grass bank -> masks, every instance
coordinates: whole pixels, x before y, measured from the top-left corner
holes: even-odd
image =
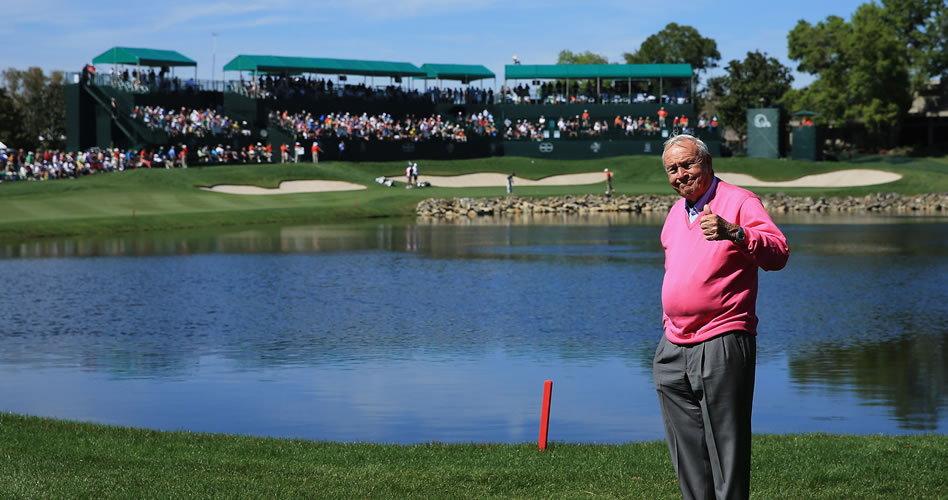
[[[0,497],[5,498],[432,498],[680,498],[665,443],[657,442],[618,445],[552,444],[546,452],[539,452],[534,444],[424,444],[414,445],[352,444],[270,439],[228,435],[163,432],[97,425],[0,413]],[[811,434],[803,435],[755,435],[751,496],[762,499],[781,498],[944,498],[948,487],[948,436],[849,436]]]
[[[3,183],[0,188],[0,238],[10,239],[186,229],[273,223],[322,223],[384,217],[412,215],[415,205],[424,198],[489,197],[504,195],[504,187],[403,189],[382,187],[373,180],[383,175],[402,180],[404,164],[400,162],[378,163],[331,163],[288,165],[250,165],[192,168],[184,170],[142,169],[59,181]],[[851,188],[754,188],[760,193],[781,191],[799,196],[860,196],[881,191],[908,194],[948,191],[948,158],[863,157],[842,162],[820,163],[740,158],[715,159],[715,171],[745,173],[769,181],[791,180],[806,175],[845,169],[874,168],[902,174],[903,179],[886,185]],[[422,175],[454,175],[478,172],[516,172],[518,176],[535,179],[566,173],[601,171],[606,167],[613,171],[616,192],[627,194],[670,194],[671,190],[657,158],[636,156],[580,161],[559,161],[504,157],[449,161],[420,161]],[[282,180],[317,179],[349,181],[364,185],[368,189],[357,191],[256,196],[210,193],[197,188],[223,184],[241,184],[276,188]],[[514,187],[518,196],[539,196],[599,194],[603,185]]]

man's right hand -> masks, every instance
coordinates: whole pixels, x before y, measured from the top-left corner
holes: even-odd
[[[725,240],[734,241],[739,227],[735,224],[733,224],[711,211],[710,204],[706,204],[702,212],[700,220],[700,226],[707,240],[712,241]]]

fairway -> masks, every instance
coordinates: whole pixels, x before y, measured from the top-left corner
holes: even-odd
[[[514,194],[521,197],[600,194],[605,184],[604,168],[614,173],[615,192],[619,194],[672,194],[658,157],[635,156],[578,161],[533,160],[527,158],[503,157],[450,161],[426,161],[420,165],[421,178],[437,180],[489,177],[490,182],[475,182],[475,186],[456,187],[440,186],[435,182],[428,188],[404,189],[404,166],[402,162],[238,165],[182,169],[141,169],[45,182],[8,182],[0,185],[0,209],[4,214],[0,234],[7,238],[99,234],[255,224],[333,222],[368,218],[413,216],[416,204],[427,198],[476,198],[505,196],[505,177],[515,171]],[[714,159],[716,173],[741,174],[766,182],[786,182],[817,175],[843,176],[848,181],[864,181],[877,175],[902,176],[893,182],[858,187],[768,186],[753,188],[758,194],[784,192],[791,196],[860,196],[880,192],[907,194],[948,191],[948,165],[943,158],[861,157],[850,161],[819,163],[741,158]],[[201,190],[222,185],[254,186],[258,192],[274,192],[283,182],[316,181],[316,186],[365,186],[357,190],[290,193],[278,196],[246,196]],[[383,176],[401,183],[389,188],[374,180]],[[545,181],[541,179],[569,179],[566,183]]]
[[[0,496],[60,498],[273,498],[277,497],[326,498],[681,498],[664,442],[600,445],[553,443],[547,452],[539,452],[535,443],[511,444],[451,444],[430,443],[408,446],[360,443],[356,444],[267,439],[246,436],[169,432],[113,427],[0,413],[0,435],[8,453],[0,454]],[[754,435],[752,491],[755,498],[942,498],[944,493],[944,470],[948,441],[941,435],[896,436],[805,435]]]

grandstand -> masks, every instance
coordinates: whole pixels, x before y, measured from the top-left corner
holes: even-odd
[[[621,65],[507,65],[501,89],[496,89],[497,77],[484,66],[428,63],[419,66],[406,62],[256,55],[238,55],[222,67],[222,81],[198,81],[195,61],[175,51],[114,47],[92,60],[101,69],[67,75],[67,150],[76,151],[91,148],[156,149],[173,145],[185,146],[189,154],[221,145],[236,152],[268,145],[273,149],[318,141],[323,155],[355,161],[480,157],[500,155],[564,158],[656,153],[667,136],[685,130],[701,135],[716,154],[720,141],[720,130],[697,125],[691,65],[675,64]]]
[[[519,156],[570,158],[578,159],[593,156],[608,156],[656,153],[669,134],[687,130],[702,138],[716,156],[719,152],[721,137],[719,129],[700,127],[693,100],[694,86],[692,66],[688,64],[601,64],[579,65],[529,65],[513,64],[505,66],[505,83],[499,113],[515,125],[519,120],[538,121],[541,116],[545,122],[539,138],[533,138],[534,143],[519,141],[506,141],[504,145],[505,154]],[[628,123],[629,119],[656,124],[647,131],[630,134],[616,128],[618,122]],[[588,133],[568,134],[558,124],[561,120],[588,123]],[[674,124],[676,117],[687,116],[692,126],[686,127]],[[608,125],[606,132],[595,132],[595,123]],[[660,111],[668,115],[658,124]]]

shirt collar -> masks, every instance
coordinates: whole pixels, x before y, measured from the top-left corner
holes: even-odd
[[[690,214],[693,213],[700,213],[713,195],[716,189],[718,182],[718,178],[715,176],[709,189],[693,204],[686,199],[685,204],[686,212]]]

